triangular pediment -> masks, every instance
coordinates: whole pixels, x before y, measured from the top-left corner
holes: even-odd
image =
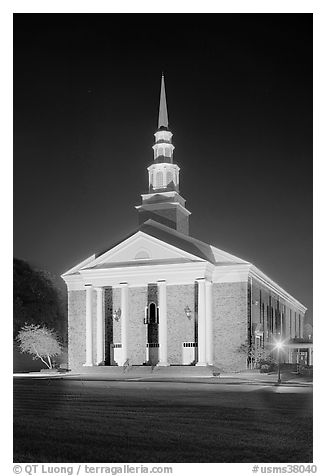
[[[140,229],[117,244],[99,254],[94,254],[82,262],[65,273],[63,276],[74,274],[78,274],[81,270],[121,267],[157,265],[162,264],[171,264],[193,262],[208,262],[216,266],[221,265],[242,264],[246,262],[230,254],[191,237],[180,233],[161,224],[149,220],[142,225]]]
[[[131,264],[140,265],[152,264],[162,262],[162,263],[183,261],[203,261],[196,256],[186,252],[156,238],[139,231],[134,235],[106,252],[102,255],[86,265],[87,268],[100,267],[107,265],[133,265]]]
[[[89,269],[96,269],[109,267],[132,266],[142,266],[159,264],[180,263],[199,261],[205,261],[198,257],[149,235],[139,231],[138,232],[107,251],[98,257],[93,256],[81,263],[65,274],[70,274],[70,272],[77,273],[82,270]]]

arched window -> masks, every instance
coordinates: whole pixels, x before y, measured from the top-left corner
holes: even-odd
[[[145,313],[144,324],[158,324],[159,322],[159,308],[155,303],[151,302],[148,307],[145,308]]]
[[[150,259],[150,257],[148,253],[149,252],[147,252],[143,250],[142,250],[138,252],[135,257],[135,260],[146,259]]]
[[[158,173],[157,171],[156,178],[156,188],[163,188],[163,173],[164,172],[160,171]]]

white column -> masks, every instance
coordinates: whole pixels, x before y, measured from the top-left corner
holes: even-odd
[[[205,279],[203,278],[197,280],[198,284],[198,359],[197,366],[207,366],[206,359],[206,292]]]
[[[121,289],[121,333],[122,355],[122,364],[124,364],[128,358],[128,283],[120,283]]]
[[[104,289],[100,287],[101,288],[96,288],[97,296],[97,314],[96,333],[97,337],[96,342],[97,357],[96,361],[97,365],[104,361],[104,308],[103,293]]]
[[[313,364],[313,351],[312,347],[309,347],[308,352],[309,350],[309,365],[312,366]]]
[[[167,357],[167,315],[166,292],[166,281],[160,281],[156,284],[158,284],[158,295],[159,317],[158,335],[159,339],[159,361],[158,366],[168,366]]]
[[[300,315],[300,338],[303,338],[303,328],[304,320],[302,315]]]
[[[212,282],[206,281],[206,324],[206,361],[208,365],[213,365],[213,332],[212,309]]]
[[[92,314],[92,286],[87,284],[86,289],[86,361],[84,366],[93,366],[93,337]]]

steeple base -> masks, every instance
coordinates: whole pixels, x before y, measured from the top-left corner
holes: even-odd
[[[189,235],[189,216],[191,213],[184,207],[185,201],[177,192],[167,192],[163,193],[142,195],[143,203],[139,206],[135,206],[139,214],[139,224],[143,223],[149,219],[151,219],[184,234]]]

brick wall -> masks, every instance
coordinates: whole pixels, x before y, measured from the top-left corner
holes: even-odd
[[[80,291],[69,291],[68,294],[68,366],[73,372],[85,363],[86,355],[86,331],[85,327],[86,311],[86,290]]]
[[[129,287],[129,305],[128,328],[128,355],[131,365],[142,365],[146,360],[146,335],[147,327],[144,323],[144,311],[147,304],[147,287]]]
[[[214,363],[220,370],[227,371],[237,371],[246,369],[246,356],[238,350],[241,344],[245,343],[247,336],[247,282],[241,282],[237,283],[213,283],[213,333]]]
[[[167,347],[169,364],[182,364],[182,343],[186,341],[194,341],[194,284],[188,285],[167,285],[167,314],[168,340]],[[185,316],[184,308],[188,305],[192,312],[192,319],[190,320]]]

